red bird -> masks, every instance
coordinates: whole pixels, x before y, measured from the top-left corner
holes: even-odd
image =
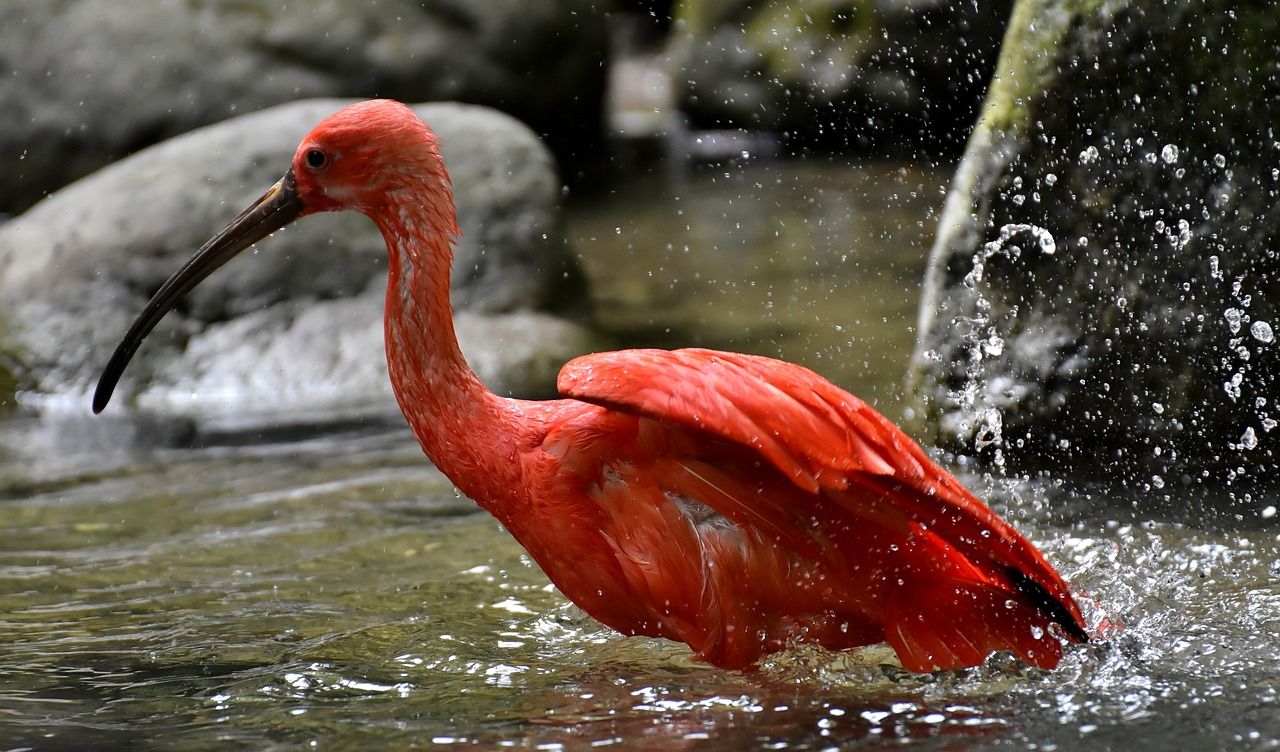
[[[488,391],[464,360],[454,333],[449,288],[452,242],[459,235],[449,179],[433,132],[404,104],[379,99],[352,105],[323,120],[302,142],[285,177],[209,242],[155,294],[128,332],[102,374],[92,408],[100,413],[141,340],[184,294],[233,256],[302,215],[354,209],[372,218],[383,234],[390,259],[385,318],[386,354],[398,402],[426,454],[462,491],[500,520],[566,596],[591,616],[623,634],[663,637],[688,644],[698,659],[725,668],[746,668],[793,643],[814,643],[836,650],[888,641],[907,670],[926,672],[981,664],[992,651],[1009,650],[1031,665],[1052,669],[1062,658],[1061,640],[1087,641],[1081,613],[1067,585],[1033,545],[959,484],[895,426],[861,401],[803,367],[767,358],[707,350],[631,350],[578,357],[558,377],[563,400],[531,401],[502,398]]]

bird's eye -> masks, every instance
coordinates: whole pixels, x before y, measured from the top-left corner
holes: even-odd
[[[327,164],[328,160],[327,156],[322,149],[314,148],[307,151],[304,156],[305,165],[313,170],[322,168]]]

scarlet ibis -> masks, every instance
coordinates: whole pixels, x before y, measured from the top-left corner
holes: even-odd
[[[1067,584],[1032,544],[929,458],[916,443],[868,405],[801,366],[762,357],[701,349],[637,349],[583,356],[564,366],[557,381],[563,399],[530,402],[491,394],[467,365],[455,337],[449,291],[452,246],[458,234],[451,186],[434,133],[403,104],[377,99],[352,105],[325,119],[303,139],[284,177],[204,246],[158,290],[126,334],[100,377],[93,410],[102,411],[128,362],[150,330],[187,292],[232,257],[297,218],[317,212],[356,210],[374,220],[385,240],[390,262],[385,308],[385,351],[396,398],[425,453],[460,490],[499,519],[565,595],[593,618],[624,634],[656,636],[687,643],[697,659],[722,667],[748,669],[764,656],[797,643],[817,643],[834,651],[888,641],[907,670],[923,672],[978,665],[993,651],[1008,650],[1035,667],[1054,668],[1062,657],[1062,641],[1087,641],[1081,612]]]

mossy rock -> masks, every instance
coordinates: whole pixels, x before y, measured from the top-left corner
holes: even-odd
[[[1147,483],[1154,489],[1173,481],[1264,479],[1274,473],[1280,409],[1275,377],[1280,370],[1280,345],[1273,334],[1280,302],[1280,67],[1280,16],[1270,4],[1179,0],[1090,2],[1024,0],[1017,5],[982,120],[972,138],[952,189],[933,250],[911,378],[926,429],[950,448],[1007,464],[1014,472],[1048,470]]]

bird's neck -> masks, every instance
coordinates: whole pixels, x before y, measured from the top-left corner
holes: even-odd
[[[441,216],[414,207],[399,207],[376,218],[387,244],[390,264],[385,313],[385,341],[390,377],[399,405],[427,456],[461,491],[486,507],[504,490],[516,487],[513,475],[519,472],[508,401],[490,392],[466,362],[456,338],[449,288],[454,228],[451,220],[441,224]]]

